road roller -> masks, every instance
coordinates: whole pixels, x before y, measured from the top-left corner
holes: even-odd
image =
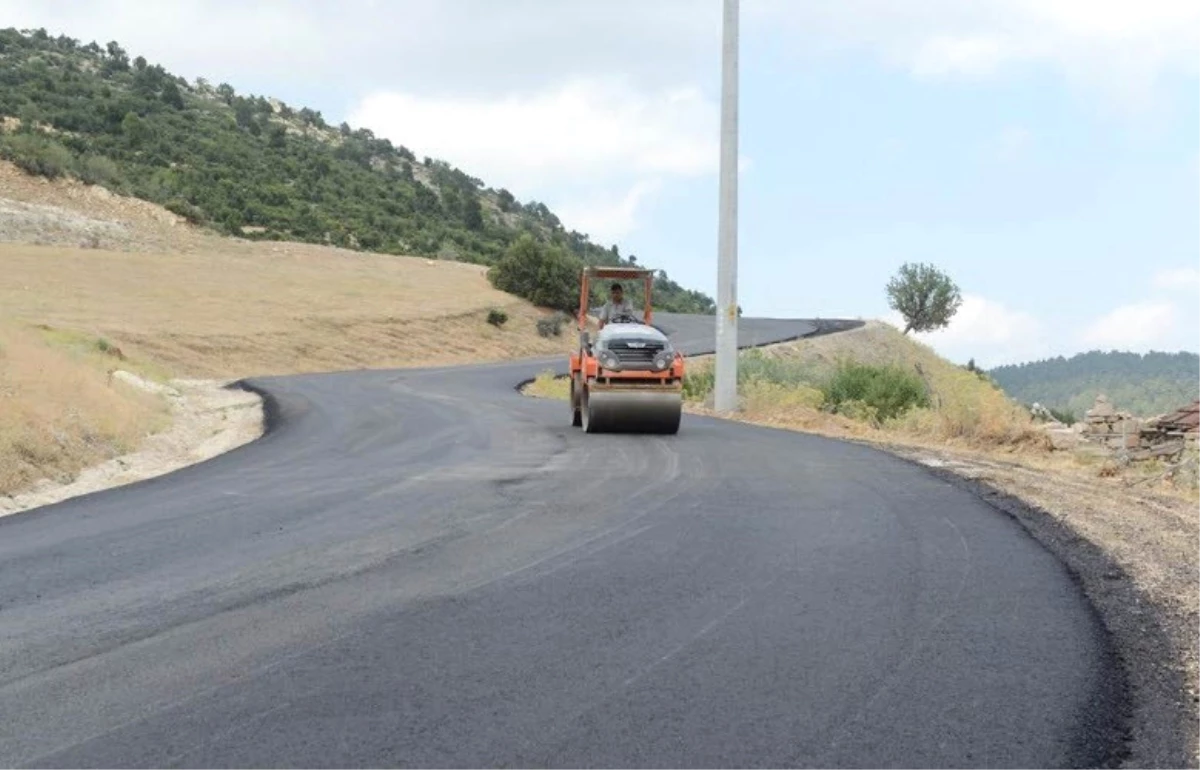
[[[582,270],[578,321],[579,347],[570,357],[570,400],[573,425],[588,432],[677,434],[681,419],[684,360],[664,333],[652,325],[652,271],[643,268],[590,266]],[[641,319],[627,314],[615,316],[603,324],[593,339],[588,328],[592,286],[596,281],[642,281],[644,307]]]

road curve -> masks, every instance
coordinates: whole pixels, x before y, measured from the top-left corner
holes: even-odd
[[[0,766],[209,766],[639,766],[643,767],[856,766],[1046,767],[1103,765],[1119,748],[1123,688],[1097,620],[1066,570],[1007,517],[911,464],[863,446],[687,415],[677,436],[585,435],[570,426],[566,404],[522,397],[513,386],[554,362],[265,378],[250,383],[269,395],[271,429],[264,438],[208,462],[154,479],[0,520]],[[742,341],[762,342],[830,330],[828,323],[741,320]],[[663,315],[659,320],[691,353],[711,349],[712,320]]]

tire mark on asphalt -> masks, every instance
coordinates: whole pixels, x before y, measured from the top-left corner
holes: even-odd
[[[864,715],[898,680],[900,676],[929,644],[932,634],[959,610],[958,601],[967,584],[968,579],[973,570],[973,559],[969,543],[959,527],[948,516],[942,516],[941,520],[956,533],[962,549],[963,565],[956,588],[950,601],[946,603],[944,610],[936,615],[932,621],[922,629],[910,645],[905,656],[877,681],[870,695],[860,702],[849,718],[839,721],[839,727],[835,732],[823,757],[830,762],[834,753],[840,748],[842,741],[854,726],[858,726]]]

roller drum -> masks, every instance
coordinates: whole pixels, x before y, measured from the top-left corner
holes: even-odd
[[[589,433],[649,433],[672,434],[677,433],[681,421],[682,405],[682,395],[678,391],[662,392],[643,390],[594,390],[588,389],[581,409],[584,430]]]

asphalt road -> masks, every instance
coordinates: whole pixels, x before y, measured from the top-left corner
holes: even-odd
[[[513,386],[548,365],[535,362],[452,369],[364,372],[262,379],[251,384],[270,393],[271,430],[264,438],[216,459],[160,478],[0,520],[0,766],[233,766],[725,766],[1095,766],[1118,747],[1122,697],[1098,622],[1066,570],[1009,519],[915,466],[862,446],[686,415],[676,436],[585,435],[570,426],[566,404],[522,397]],[[742,320],[743,340],[760,342],[816,331],[815,323]],[[663,316],[660,322],[693,351],[711,348],[711,321]]]

